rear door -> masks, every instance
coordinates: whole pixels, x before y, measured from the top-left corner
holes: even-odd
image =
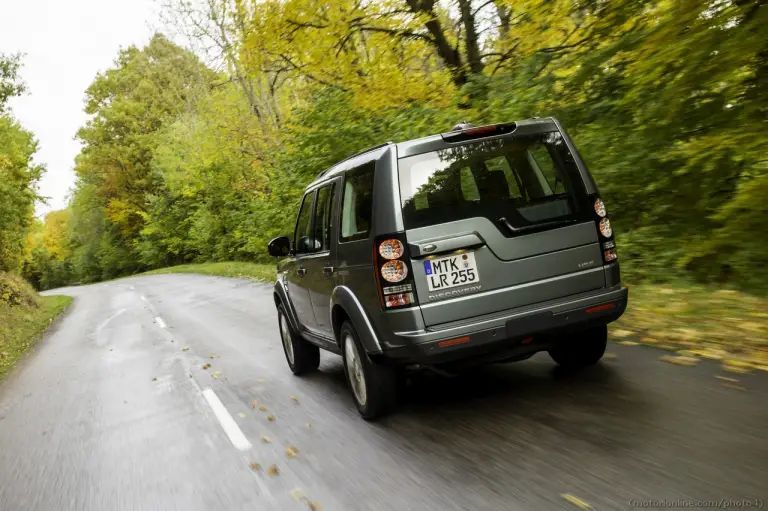
[[[312,231],[312,215],[315,191],[305,194],[297,219],[293,242],[294,256],[287,269],[286,278],[289,297],[302,327],[312,330],[316,328],[315,316],[311,305],[307,283],[308,264],[315,250],[315,242]]]
[[[602,260],[597,231],[590,205],[574,159],[560,133],[552,130],[540,133],[451,144],[448,148],[399,159],[399,171],[403,218],[411,254],[416,287],[426,325],[431,326],[515,308],[604,287]]]
[[[314,214],[313,227],[317,248],[315,254],[305,259],[307,274],[305,280],[305,285],[309,291],[309,298],[314,312],[315,322],[313,329],[316,333],[329,338],[333,338],[333,329],[330,314],[330,296],[334,286],[334,277],[335,269],[333,265],[336,250],[332,240],[332,229],[336,226],[332,226],[332,217],[335,204],[337,180],[317,189],[317,197]]]

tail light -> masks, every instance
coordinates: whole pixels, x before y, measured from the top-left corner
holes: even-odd
[[[414,286],[412,269],[410,265],[410,256],[404,233],[396,233],[388,235],[378,236],[374,241],[373,260],[381,305],[384,309],[388,310],[418,305],[417,295]]]
[[[593,196],[589,198],[591,199],[595,215],[595,221],[599,236],[602,249],[601,251],[604,263],[610,263],[616,261],[618,257],[615,241],[611,224],[607,214],[607,210],[602,200],[598,196]]]

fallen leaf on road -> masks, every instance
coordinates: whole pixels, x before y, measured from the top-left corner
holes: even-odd
[[[239,412],[238,415],[239,417],[244,418],[246,417],[245,413],[241,412]]]
[[[617,355],[610,353],[606,354],[603,354],[605,355],[601,358],[604,360],[613,360],[617,359]]]
[[[257,408],[262,412],[267,410],[267,408],[263,405],[261,405]]]
[[[212,374],[212,379],[217,380],[219,379],[219,376],[214,374],[213,376]]]
[[[156,377],[154,378],[152,378],[152,380],[153,382],[158,380],[157,379]]]
[[[695,358],[691,357],[679,356],[674,356],[666,355],[659,358],[661,359],[659,360],[670,363],[677,365],[686,366],[695,366],[699,360]]]
[[[621,338],[630,336],[634,332],[632,332],[628,330],[620,329],[616,329],[618,330],[612,330],[611,333],[612,336]]]
[[[724,364],[722,368],[722,370],[733,373],[740,374],[745,374],[749,373],[749,369],[741,366]]]
[[[257,400],[253,400],[252,399],[251,404],[252,409],[256,409],[258,404],[258,402]]]
[[[298,488],[296,488],[291,491],[291,496],[296,500],[301,500],[305,498],[305,496],[302,490]]]
[[[202,369],[207,369],[211,367],[211,364],[209,363],[205,363],[204,365],[203,363]]]
[[[267,416],[267,419],[270,421],[275,421],[275,416],[271,414]]]
[[[214,359],[218,357],[217,356],[213,354],[209,356],[210,359]]]
[[[738,385],[737,385],[733,383],[725,382],[721,384],[723,385],[721,386],[735,390],[745,391],[746,389],[745,387]]]
[[[216,370],[215,373],[216,375],[220,375],[221,374],[221,370]]]
[[[267,468],[267,474],[272,477],[279,475],[280,472],[278,467],[274,464]]]
[[[716,379],[717,378],[724,381],[733,382],[738,382],[738,380],[734,378],[727,377],[718,375],[716,375]]]
[[[621,341],[617,344],[620,344],[626,346],[634,346],[638,345],[638,343],[633,341]]]
[[[255,462],[250,464],[250,468],[254,471],[259,471],[261,470],[261,466],[259,463],[255,463]]]
[[[298,399],[296,396],[291,396],[291,400],[293,400],[293,401],[298,403],[299,400]]]
[[[259,383],[263,383],[266,381],[262,378],[261,378],[256,381]]]
[[[652,343],[650,344],[657,343],[658,341],[658,340],[654,338],[649,337],[645,337],[641,340],[645,343]]]
[[[263,435],[261,438],[263,443],[271,443],[271,439],[267,436]]]
[[[311,429],[312,427],[312,426],[309,422],[308,424],[307,422],[306,427]]]
[[[571,494],[563,494],[562,496],[565,500],[581,509],[591,509],[591,507],[588,503],[577,497]]]
[[[182,349],[182,351],[188,351],[190,349],[189,345],[185,345]]]
[[[318,511],[321,509],[320,504],[312,501],[306,500],[307,505],[310,510],[311,511]]]
[[[291,446],[290,446],[286,448],[286,455],[289,457],[296,457],[298,453],[298,451],[295,447]]]

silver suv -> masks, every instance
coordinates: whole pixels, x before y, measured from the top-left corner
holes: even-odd
[[[557,364],[574,367],[596,364],[606,348],[607,324],[619,318],[627,306],[628,291],[621,283],[613,231],[595,183],[575,147],[556,119],[548,118],[484,126],[459,125],[449,132],[400,143],[386,143],[355,155],[322,172],[306,189],[293,236],[272,239],[268,253],[280,258],[274,296],[285,355],[292,372],[297,375],[319,368],[319,347],[343,356],[345,371],[358,410],[366,420],[388,413],[396,402],[398,383],[404,368],[430,368],[453,372],[476,364],[522,360],[540,351],[547,351]]]

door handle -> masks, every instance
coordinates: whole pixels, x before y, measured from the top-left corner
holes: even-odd
[[[304,277],[307,271],[306,268],[302,268],[304,267],[300,268],[296,271],[296,274],[301,277]]]
[[[323,272],[324,276],[329,277],[333,276],[331,275],[337,270],[332,266],[326,266],[328,267],[323,267]]]

